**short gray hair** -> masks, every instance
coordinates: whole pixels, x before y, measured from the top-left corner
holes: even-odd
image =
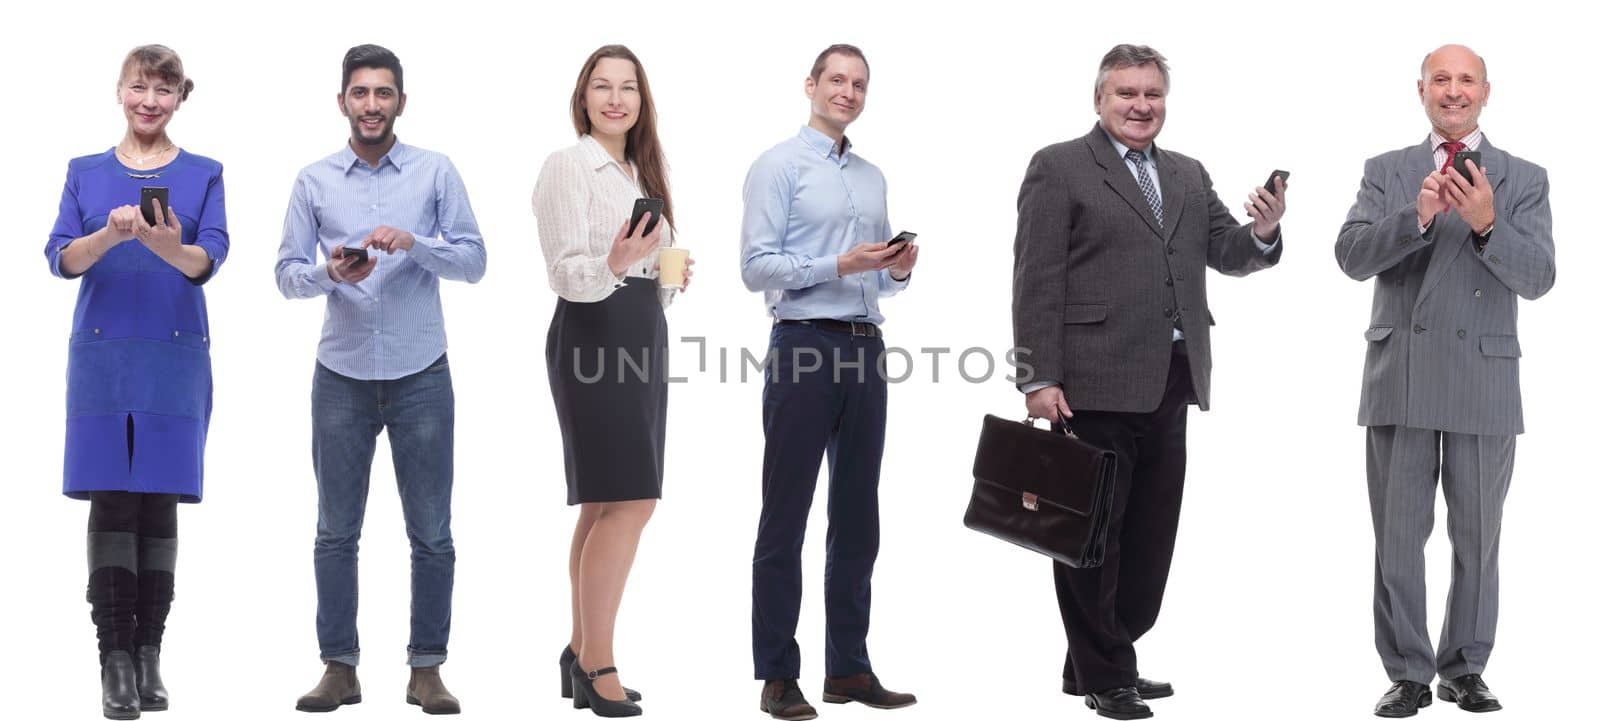
[[[1119,44],[1111,49],[1102,59],[1095,85],[1095,95],[1099,95],[1110,72],[1116,69],[1154,64],[1160,72],[1165,86],[1170,90],[1170,74],[1166,59],[1163,55],[1149,46],[1125,44]]]

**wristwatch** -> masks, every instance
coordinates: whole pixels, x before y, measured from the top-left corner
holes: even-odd
[[[1481,233],[1473,231],[1472,238],[1477,252],[1481,253],[1485,248],[1490,236],[1494,230],[1495,224],[1493,222]]]

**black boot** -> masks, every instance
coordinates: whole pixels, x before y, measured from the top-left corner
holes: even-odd
[[[138,540],[138,594],[136,606],[135,656],[139,695],[142,711],[160,711],[169,708],[169,697],[160,673],[160,654],[166,619],[169,613],[174,596],[174,575],[177,540],[173,538],[157,538],[142,535]]]
[[[135,671],[133,661],[126,651],[116,650],[106,654],[102,668],[102,705],[105,718],[121,720],[138,719],[141,712],[135,678]]]
[[[139,717],[140,710],[133,659],[136,605],[138,595],[137,554],[137,538],[135,534],[122,532],[90,532],[87,537],[89,576],[86,598],[91,605],[91,617],[95,624],[98,637],[102,670],[102,700],[105,717],[115,719],[133,719]]]
[[[150,712],[167,710],[169,706],[169,697],[160,673],[160,650],[158,646],[138,646],[135,662],[137,689],[141,710]]]

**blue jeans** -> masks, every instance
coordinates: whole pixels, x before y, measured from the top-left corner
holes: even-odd
[[[445,660],[450,624],[455,555],[450,528],[453,466],[454,397],[446,355],[429,367],[412,375],[389,381],[364,381],[341,376],[317,363],[312,387],[313,455],[318,487],[318,524],[314,561],[318,600],[316,625],[322,660],[357,665],[360,655],[357,628],[357,549],[362,527],[377,436],[387,430],[411,551],[411,628],[407,662],[414,667],[436,666]]]

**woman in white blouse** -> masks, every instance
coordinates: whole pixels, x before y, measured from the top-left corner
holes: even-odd
[[[573,624],[570,644],[562,656],[562,691],[576,706],[607,717],[639,715],[639,693],[624,688],[615,672],[612,639],[618,607],[641,533],[661,495],[667,392],[667,328],[663,311],[676,292],[658,286],[657,248],[672,244],[673,208],[665,161],[656,132],[656,114],[645,73],[634,54],[620,44],[599,48],[585,62],[570,102],[578,143],[547,157],[532,197],[552,289],[560,296],[547,338],[546,361],[564,446],[568,505],[581,505],[569,555]],[[644,218],[630,234],[629,222],[635,199],[649,197],[663,200],[662,223]]]

